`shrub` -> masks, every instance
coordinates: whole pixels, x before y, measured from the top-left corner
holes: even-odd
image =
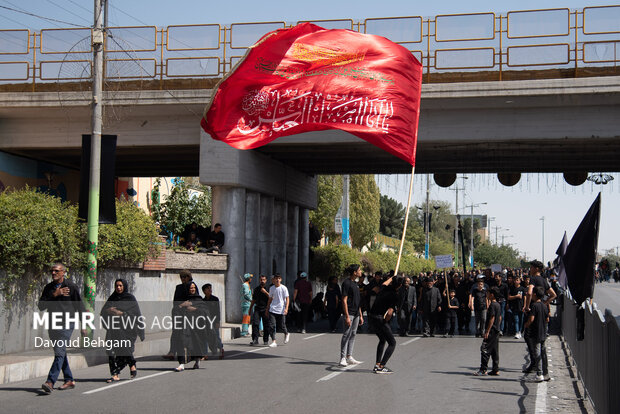
[[[99,226],[98,261],[98,267],[104,267],[113,262],[122,265],[128,265],[142,262],[151,254],[157,253],[152,251],[154,244],[159,241],[156,227],[154,221],[139,208],[128,201],[116,201],[116,206],[117,221],[116,225],[105,224]]]
[[[360,264],[361,254],[357,251],[345,245],[327,245],[329,246],[312,248],[313,254],[313,258],[310,264],[310,275],[320,281],[326,282],[330,276],[336,276],[341,277],[346,267],[351,264]]]
[[[372,273],[378,271],[387,272],[395,269],[398,256],[397,253],[386,251],[369,251],[363,255],[362,260],[364,271]],[[399,267],[399,273],[404,273],[410,275],[416,275],[423,271],[429,271],[435,269],[435,264],[432,259],[426,260],[427,259],[418,258],[412,255],[403,253]]]
[[[7,300],[15,290],[15,282],[20,278],[28,285],[28,291],[41,282],[46,271],[53,262],[61,261],[69,267],[83,264],[83,254],[80,250],[80,236],[77,224],[77,208],[54,197],[38,192],[34,189],[27,187],[19,190],[0,192],[0,267],[7,273],[0,283],[1,288]]]

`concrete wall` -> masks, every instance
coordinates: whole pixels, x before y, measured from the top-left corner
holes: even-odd
[[[188,269],[193,273],[193,279],[200,289],[204,283],[211,283],[213,287],[213,294],[219,297],[223,314],[226,308],[226,286],[225,275],[228,265],[228,257],[223,254],[216,255],[206,254],[185,254],[168,251],[166,255],[167,270],[163,271],[147,271],[137,268],[113,268],[100,271],[98,275],[96,306],[97,315],[103,304],[112,292],[114,281],[121,277],[128,281],[130,293],[134,294],[141,305],[143,314],[157,312],[162,316],[169,315],[176,285],[180,283],[179,270]],[[0,298],[2,302],[0,306],[0,354],[17,353],[34,350],[34,337],[38,336],[47,338],[47,332],[43,329],[33,330],[32,316],[44,285],[51,280],[51,276],[28,295],[24,286],[17,286],[19,298],[7,302],[4,297]],[[69,272],[70,278],[82,289],[82,275]],[[101,337],[105,337],[105,331],[97,332]],[[158,331],[147,329],[147,333]],[[78,332],[74,331],[74,337],[78,337]],[[5,276],[0,270],[0,278]]]

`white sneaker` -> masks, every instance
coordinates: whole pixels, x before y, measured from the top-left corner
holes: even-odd
[[[344,367],[348,366],[347,359],[343,357],[340,361],[339,366]]]
[[[285,336],[284,343],[287,344],[289,342],[290,338],[290,333],[287,333]]]
[[[520,332],[516,332],[518,333],[514,336],[515,339],[519,339],[521,338],[521,334]]]
[[[274,341],[268,346],[274,348],[278,346],[276,342],[277,341]]]
[[[184,364],[181,364],[176,368],[175,369],[176,372],[180,372],[184,371]]]
[[[347,365],[348,364],[359,364],[363,362],[359,361],[358,361],[351,356],[350,356],[346,358]]]

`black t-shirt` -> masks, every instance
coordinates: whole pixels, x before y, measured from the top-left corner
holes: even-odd
[[[477,285],[474,285],[471,290],[471,294],[473,297],[474,310],[478,311],[483,310],[487,308],[486,299],[487,289],[485,284],[482,290],[478,289]]]
[[[459,300],[455,297],[450,299],[450,305],[453,306],[459,307]],[[451,315],[455,315],[457,309],[453,309],[448,307],[448,313]]]
[[[398,297],[397,292],[390,287],[383,287],[379,292],[373,305],[370,311],[370,314],[383,317],[386,311],[390,308],[394,309],[398,301]]]
[[[548,310],[546,305],[541,301],[536,301],[530,308],[530,316],[534,314],[534,320],[532,324],[528,327],[528,333],[530,338],[536,342],[540,342],[544,340],[546,336],[546,323],[548,315]]]
[[[269,299],[269,294],[267,293],[262,292],[262,289],[260,285],[254,289],[253,294],[253,298],[255,303],[254,305],[256,310],[264,312],[267,308],[267,304]],[[267,290],[267,288],[264,289]]]
[[[487,322],[491,317],[495,316],[495,317],[492,328],[493,329],[499,330],[501,321],[501,309],[500,304],[496,301],[490,303],[490,305],[487,312]]]
[[[350,317],[354,317],[358,315],[360,306],[360,292],[357,283],[349,278],[346,278],[342,284],[342,296],[347,298],[347,307],[348,313]]]
[[[336,284],[332,285],[334,286],[328,285],[325,295],[328,310],[329,309],[334,310],[340,307],[341,294],[340,290],[340,286]],[[336,304],[338,298],[338,306]]]
[[[534,288],[535,288],[539,286],[543,287],[544,291],[547,292],[547,291],[550,287],[550,286],[547,280],[541,276],[531,276],[529,284],[534,286]]]
[[[523,299],[525,296],[526,290],[521,285],[517,286],[512,285],[509,291],[510,296],[516,296],[520,294],[520,298],[509,300],[508,303],[511,310],[517,312],[522,310],[523,304]]]
[[[501,286],[496,284],[496,285],[500,293],[500,298],[497,298],[499,302],[506,301],[508,297],[508,295],[509,289],[507,284],[502,282]]]

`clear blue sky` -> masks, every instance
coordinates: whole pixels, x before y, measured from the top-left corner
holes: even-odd
[[[158,0],[133,0],[129,1],[111,0],[110,6],[109,24],[118,26],[149,25],[164,26],[182,24],[250,22],[263,21],[287,21],[350,18],[357,20],[373,17],[414,16],[428,17],[443,14],[537,9],[546,8],[582,8],[588,6],[620,4],[619,0],[609,1],[540,0],[502,1],[433,1],[419,2],[408,0],[369,1],[365,0],[351,1],[315,0],[311,2],[291,1],[265,1],[261,2],[241,0],[228,1],[185,0],[173,2]],[[540,217],[545,216],[545,261],[551,260],[564,232],[571,236],[599,190],[603,191],[602,216],[599,243],[599,251],[620,246],[620,220],[616,217],[620,204],[620,174],[613,174],[616,180],[606,186],[598,186],[588,183],[576,188],[571,187],[563,182],[561,175],[530,174],[522,177],[521,182],[513,188],[503,187],[493,175],[471,175],[465,184],[465,204],[488,202],[474,212],[495,217],[497,225],[507,229],[505,242],[510,243],[530,258],[542,259],[542,224]],[[85,26],[92,25],[93,0],[0,0],[0,5],[57,20]],[[68,27],[64,23],[53,22],[0,8],[0,29],[25,28],[36,30],[43,28]],[[378,181],[382,192],[406,204],[408,177],[392,175],[379,177]],[[454,202],[454,192],[432,185],[431,198]],[[416,179],[414,198],[416,204],[423,200],[426,180],[421,176]]]

